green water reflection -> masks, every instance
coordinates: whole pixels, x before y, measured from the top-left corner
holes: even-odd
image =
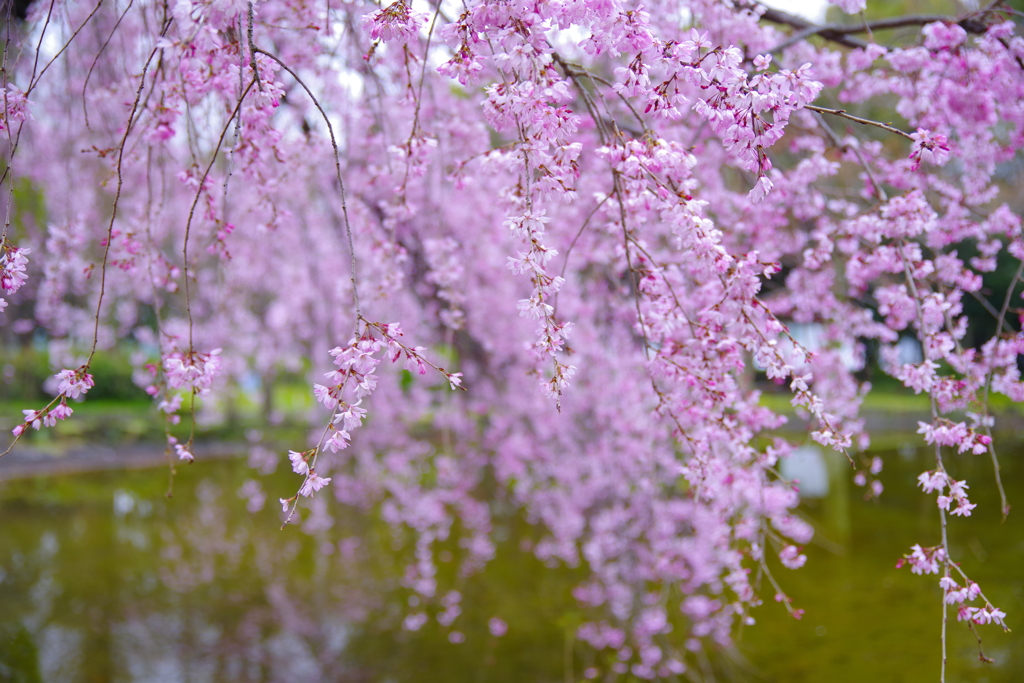
[[[605,678],[605,660],[571,638],[583,618],[569,594],[581,570],[545,568],[520,546],[539,533],[518,519],[497,520],[498,556],[485,572],[466,578],[457,575],[458,544],[453,541],[443,559],[439,584],[462,592],[462,614],[448,627],[432,619],[414,633],[401,628],[410,607],[400,581],[411,552],[375,517],[341,509],[305,520],[304,527],[279,531],[277,505],[250,514],[238,492],[246,481],[256,478],[272,500],[295,484],[287,473],[258,477],[240,461],[198,463],[179,472],[174,499],[165,499],[166,472],[160,470],[98,473],[0,483],[0,681],[388,681],[503,682],[580,680],[592,666]],[[937,681],[941,604],[936,580],[894,568],[895,560],[914,543],[935,544],[938,531],[934,499],[913,490],[914,476],[928,466],[923,452],[886,453],[885,496],[868,504],[842,474],[827,499],[806,503],[807,516],[818,526],[820,543],[808,548],[809,564],[797,572],[775,570],[806,617],[796,622],[769,598],[755,613],[757,624],[745,629],[736,651],[711,664],[719,680],[772,681]],[[969,478],[976,515],[952,523],[953,556],[1020,628],[1008,635],[991,626],[980,628],[993,664],[979,663],[974,636],[954,620],[950,627],[950,681],[1006,682],[1024,679],[1024,471],[1009,457],[1003,469],[1015,511],[1004,525],[999,522],[987,459],[956,460],[954,476]],[[508,634],[496,637],[487,626],[494,616],[508,623]]]

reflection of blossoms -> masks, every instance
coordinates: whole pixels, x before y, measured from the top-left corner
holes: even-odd
[[[246,500],[246,508],[249,513],[256,513],[263,509],[267,497],[259,482],[252,479],[245,481],[238,490],[238,496]]]
[[[428,621],[428,616],[422,612],[408,614],[403,621],[403,629],[410,631],[418,631]]]

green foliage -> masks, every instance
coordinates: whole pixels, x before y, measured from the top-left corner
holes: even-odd
[[[48,354],[31,347],[0,351],[0,402],[26,404],[49,400],[53,396],[44,389],[45,382],[55,373],[49,362]],[[148,401],[148,395],[133,382],[131,369],[125,351],[97,352],[92,362],[91,371],[96,385],[88,394],[89,401]]]
[[[12,350],[5,350],[0,356],[0,402],[38,402],[47,396],[43,389],[43,384],[51,374],[47,355],[29,347]]]
[[[126,358],[126,354],[113,352],[109,353],[98,352],[92,361],[91,370],[96,384],[88,393],[89,400],[132,401],[148,401],[148,396],[143,389],[136,385],[132,378],[132,370]]]
[[[41,683],[42,679],[39,666],[38,648],[32,635],[22,624],[17,627],[0,630],[0,683]]]
[[[1003,322],[1015,330],[1019,328],[1017,321],[1021,303],[1020,297],[1014,295],[1019,289],[1019,283],[1015,282],[1016,273],[1020,263],[1004,250],[997,255],[997,266],[995,271],[983,275],[983,285],[980,295],[986,299],[994,309],[999,310],[1009,294],[1009,307]],[[997,317],[992,309],[986,308],[977,297],[965,297],[963,303],[970,324],[965,342],[968,346],[978,348],[986,341],[996,334]],[[972,253],[964,253],[959,256],[965,260],[976,255]],[[1014,294],[1008,291],[1012,283],[1014,287]]]

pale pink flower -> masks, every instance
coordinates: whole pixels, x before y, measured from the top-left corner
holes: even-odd
[[[800,553],[799,548],[793,545],[788,545],[779,554],[779,558],[783,565],[790,569],[797,569],[801,567],[805,564],[807,559],[806,555]]]
[[[911,147],[910,159],[912,160],[912,169],[917,170],[923,161],[940,167],[948,161],[950,153],[947,138],[943,135],[919,128],[916,132],[911,134],[914,141]]]
[[[292,468],[295,473],[305,476],[309,474],[310,470],[304,454],[296,451],[289,451],[288,457],[292,465]]]
[[[180,460],[185,461],[190,463],[194,461],[194,455],[183,445],[179,443],[175,443],[174,447],[178,456]]]
[[[763,174],[757,181],[754,187],[748,192],[748,198],[754,203],[758,203],[765,199],[774,187],[774,185],[770,179]]]
[[[358,405],[362,402],[358,401],[353,404],[346,404],[343,410],[336,414],[335,420],[341,422],[344,430],[351,431],[361,426],[367,411]]]
[[[925,493],[929,493],[935,491],[941,491],[945,488],[948,478],[944,471],[927,471],[918,476],[918,485],[920,485]]]
[[[0,258],[0,286],[7,294],[13,294],[23,286],[27,279],[26,269],[28,262],[27,255],[31,253],[32,249],[9,246]]]
[[[336,453],[347,448],[350,440],[350,436],[348,432],[342,429],[335,429],[325,442],[325,446],[335,453]]]
[[[173,388],[184,388],[192,390],[201,395],[208,393],[211,389],[214,378],[220,375],[222,362],[220,357],[221,349],[217,348],[208,353],[193,352],[188,354],[174,353],[165,358],[163,363],[168,383]]]
[[[76,399],[85,393],[94,386],[94,381],[92,376],[85,371],[85,366],[76,370],[64,369],[55,376],[58,381],[58,392],[63,395],[69,398]]]
[[[23,122],[29,117],[27,109],[28,101],[24,92],[12,83],[8,83],[6,89],[3,93],[3,100],[0,104],[0,131],[6,130],[11,125]]]
[[[327,408],[332,410],[338,406],[338,399],[332,394],[332,390],[324,385],[314,384],[313,387],[316,400],[321,403]]]
[[[327,485],[331,480],[331,478],[324,478],[319,476],[311,469],[307,478],[300,487],[299,494],[303,496],[309,497]]]
[[[63,420],[72,415],[74,411],[65,403],[61,402],[51,409],[49,415],[57,420]]]
[[[41,418],[42,414],[40,411],[30,410],[23,410],[23,415],[26,425],[31,425],[33,429],[38,430],[41,428],[42,424]]]
[[[374,40],[403,44],[414,38],[419,30],[426,22],[428,18],[426,14],[419,12],[413,12],[410,6],[403,0],[398,0],[377,11],[365,16],[362,22],[364,28]]]

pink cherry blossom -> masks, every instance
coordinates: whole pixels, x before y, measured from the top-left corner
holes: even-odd
[[[309,473],[309,467],[304,454],[294,451],[289,451],[288,457],[292,465],[293,472],[306,477]]]
[[[313,470],[310,470],[307,478],[299,489],[299,494],[307,497],[312,496],[314,492],[317,492],[330,483],[331,479],[318,476]]]
[[[913,161],[912,169],[916,170],[923,162],[940,166],[946,163],[949,158],[950,151],[946,137],[941,134],[936,134],[920,128],[910,136],[914,139],[910,156]]]
[[[58,384],[57,388],[59,393],[69,398],[76,399],[85,393],[94,386],[93,376],[85,372],[85,367],[78,370],[62,370],[56,377]]]

